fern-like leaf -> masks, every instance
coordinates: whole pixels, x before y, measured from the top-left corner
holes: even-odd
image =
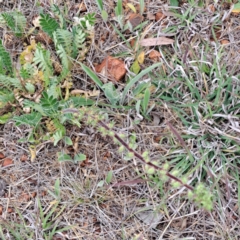
[[[17,37],[21,37],[23,35],[25,27],[26,27],[26,19],[24,15],[22,13],[18,12],[12,12],[8,13],[2,13],[0,18],[4,20],[6,26],[10,28],[14,33]],[[3,23],[3,22],[1,19],[1,23]]]
[[[61,60],[61,61],[63,68],[64,73],[65,71],[69,71],[70,67],[70,60],[65,50],[62,45],[58,45],[57,48],[57,53]]]
[[[50,51],[40,48],[42,47],[37,47],[33,60],[34,64],[38,65],[38,66],[44,73],[46,78],[48,78],[53,75],[53,68],[50,56]]]
[[[0,86],[6,88],[10,90],[14,90],[11,88],[15,88],[18,89],[23,90],[23,87],[20,80],[16,78],[12,78],[5,75],[0,74]]]
[[[61,95],[61,90],[57,77],[55,77],[51,79],[49,89],[47,91],[48,96],[51,96],[56,99]]]
[[[20,70],[20,75],[24,80],[25,78],[25,80],[30,78],[33,77],[34,71],[34,67],[29,63],[27,63],[23,65]]]
[[[58,100],[52,96],[51,96],[45,92],[43,92],[42,97],[40,103],[43,109],[44,113],[48,116],[56,116],[54,115],[58,114],[58,110],[59,104]]]
[[[55,42],[55,46],[62,45],[67,54],[70,56],[72,55],[72,46],[73,38],[73,34],[67,30],[61,29],[57,29],[55,33],[53,34],[55,34],[54,38]]]
[[[40,14],[40,24],[42,28],[42,30],[48,34],[52,39],[53,37],[53,33],[59,28],[60,28],[59,24],[58,23],[55,19],[51,18],[49,14]]]
[[[56,4],[53,4],[51,7],[51,9],[56,16],[57,16],[60,22],[60,28],[62,29],[66,29],[67,27],[66,20],[64,19],[66,19],[59,8]]]
[[[79,52],[79,50],[84,48],[85,47],[84,43],[86,39],[86,35],[82,29],[76,26],[74,26],[72,30],[73,36],[73,48],[72,57],[75,58],[76,58]]]
[[[11,74],[13,70],[12,69],[12,63],[10,55],[5,49],[2,43],[2,41],[0,38],[0,58],[1,64],[3,68],[3,69],[0,69],[0,71],[2,71],[1,73],[4,73],[3,70],[4,69],[7,71],[9,71]]]
[[[15,98],[13,92],[5,89],[4,90],[0,90],[0,108],[3,108],[7,103],[11,103],[14,102]]]
[[[27,22],[25,17],[22,13],[18,13],[13,15],[14,16],[15,24],[15,35],[19,37],[21,37],[24,33],[26,26],[26,22]]]
[[[16,126],[23,125],[28,125],[32,127],[36,127],[39,123],[41,120],[42,116],[41,114],[36,112],[33,112],[29,114],[24,114],[20,116],[17,116],[13,117],[13,119],[16,123]]]

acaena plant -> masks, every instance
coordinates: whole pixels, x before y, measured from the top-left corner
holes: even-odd
[[[180,187],[180,186],[185,187],[188,191],[188,197],[196,202],[200,206],[207,210],[211,210],[213,206],[212,200],[212,196],[202,183],[194,187],[187,183],[187,178],[179,176],[177,175],[179,174],[177,170],[169,171],[170,167],[168,163],[164,164],[163,166],[159,166],[155,160],[154,162],[149,158],[149,154],[147,151],[140,154],[135,150],[134,144],[128,143],[125,139],[124,133],[120,135],[113,130],[115,124],[113,122],[106,124],[102,119],[101,115],[97,113],[93,108],[87,110],[83,108],[79,110],[77,109],[70,108],[63,110],[63,114],[68,114],[70,113],[74,115],[79,122],[84,118],[87,123],[97,128],[103,135],[107,135],[113,138],[114,142],[119,145],[119,151],[122,152],[125,150],[127,151],[127,159],[130,159],[134,157],[144,164],[144,168],[147,174],[151,175],[157,172],[160,174],[162,180],[166,181],[166,180],[170,179],[173,188]]]

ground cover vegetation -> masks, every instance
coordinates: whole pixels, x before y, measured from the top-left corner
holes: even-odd
[[[239,239],[239,186],[239,116],[240,46],[239,21],[240,3],[236,1],[109,1],[37,1],[9,1],[0,3],[0,158],[1,162],[0,197],[0,233],[1,239]]]

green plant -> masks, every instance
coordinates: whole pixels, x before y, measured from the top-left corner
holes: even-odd
[[[45,212],[44,210],[39,199],[38,200],[39,216],[42,230],[43,232],[44,239],[51,240],[56,233],[59,232],[63,232],[72,228],[72,226],[62,227],[64,228],[59,228],[57,219],[63,212],[65,208],[65,206],[60,206],[60,203],[57,201],[53,202],[51,208],[48,208]]]
[[[73,120],[67,118],[67,114],[63,119],[59,117],[59,112],[67,106],[84,106],[91,105],[95,102],[83,98],[69,97],[69,89],[71,86],[71,70],[73,66],[73,60],[78,59],[80,52],[80,57],[84,57],[86,50],[85,42],[91,34],[92,28],[95,22],[94,14],[87,14],[82,18],[72,27],[71,31],[67,29],[66,22],[63,15],[57,5],[52,6],[54,13],[58,16],[58,21],[47,14],[40,14],[40,27],[53,39],[56,52],[61,62],[61,66],[62,70],[59,76],[55,74],[53,58],[51,52],[43,46],[32,41],[30,45],[21,53],[20,58],[21,67],[19,73],[23,80],[21,80],[13,75],[13,69],[11,59],[9,54],[0,41],[0,65],[2,66],[0,74],[0,85],[3,89],[0,93],[0,106],[5,107],[11,102],[18,102],[23,109],[27,113],[13,118],[16,122],[17,126],[24,124],[31,126],[33,130],[25,140],[33,142],[35,138],[37,142],[41,139],[40,135],[42,131],[48,131],[43,140],[53,139],[55,146],[62,138],[66,144],[72,144],[65,135],[65,129],[64,124]],[[26,61],[25,55],[30,53],[33,57]],[[42,85],[42,91],[37,91],[36,84]],[[43,120],[49,123],[44,127],[40,126]],[[13,24],[10,17],[8,25],[13,28]],[[11,115],[5,115],[2,121],[5,122],[7,117],[11,117]],[[61,88],[63,80],[65,83],[65,88]],[[83,159],[78,156],[75,160]],[[31,97],[27,97],[30,93]],[[7,19],[5,15],[2,16]],[[63,91],[65,89],[65,94]]]
[[[115,8],[115,19],[118,23],[121,29],[125,28],[124,27],[124,17],[123,13],[122,0],[118,0],[117,2],[117,6]]]
[[[11,12],[5,12],[0,14],[0,27],[6,27],[10,28],[11,31],[18,37],[22,37],[24,33],[26,27],[26,23],[27,21],[25,17],[22,13],[15,11]]]
[[[119,151],[122,152],[126,149],[127,159],[136,158],[142,163],[144,164],[146,173],[152,175],[157,172],[161,175],[161,180],[164,181],[171,179],[172,187],[175,188],[183,186],[188,190],[188,197],[192,199],[199,205],[207,210],[211,210],[213,206],[212,205],[212,196],[208,190],[201,184],[200,184],[194,188],[187,183],[187,178],[179,176],[179,171],[177,170],[170,171],[169,168],[170,167],[167,163],[160,167],[157,162],[154,162],[150,160],[148,152],[144,152],[143,154],[139,154],[134,148],[136,147],[135,140],[135,136],[131,142],[127,143],[123,134],[121,136],[113,131],[114,123],[105,124],[101,119],[100,114],[96,114],[95,109],[85,111],[84,109],[79,110],[75,109],[65,109],[62,114],[67,114],[71,113],[74,114],[77,120],[80,121],[85,117],[87,122],[97,128],[103,135],[107,135],[113,138],[115,143],[119,145]],[[112,173],[108,176],[106,181],[109,182],[112,177]],[[101,186],[103,183],[101,181]]]
[[[150,72],[155,68],[156,68],[162,64],[158,63],[154,64],[146,69],[142,71],[128,82],[128,83],[125,87],[122,93],[117,92],[112,83],[103,84],[97,75],[89,68],[82,63],[81,62],[81,67],[94,82],[98,85],[100,89],[102,89],[105,94],[106,98],[109,100],[112,105],[116,105],[118,104],[122,105],[125,103],[127,94],[133,87],[142,77]],[[148,112],[147,111],[147,107],[149,100],[149,95],[147,91],[144,96],[145,96],[142,103],[144,113]],[[140,92],[135,92],[136,95]]]
[[[108,19],[108,12],[107,14],[106,10],[103,9],[103,1],[101,0],[96,0],[96,2],[101,13],[101,15],[102,19],[106,22]]]

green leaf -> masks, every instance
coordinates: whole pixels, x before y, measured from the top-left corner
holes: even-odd
[[[96,2],[100,11],[103,11],[103,4],[102,0],[96,0]]]
[[[154,64],[146,69],[142,71],[136,76],[132,79],[130,81],[126,86],[122,94],[122,97],[121,102],[123,105],[126,96],[128,92],[138,80],[146,74],[153,70],[155,68],[161,65],[163,63],[158,63]]]
[[[54,136],[53,134],[54,142],[54,146],[56,146],[59,141],[63,138],[62,131],[59,131],[55,132]]]
[[[138,60],[135,60],[130,69],[133,73],[138,74],[141,69],[140,64],[139,66]]]
[[[112,169],[111,171],[109,171],[107,175],[105,180],[108,185],[110,182],[111,182],[113,174],[113,173]]]
[[[143,113],[146,114],[147,112],[147,110],[150,98],[150,91],[148,87],[145,91],[144,95],[144,99],[142,101],[142,105]]]
[[[116,105],[116,104],[120,99],[120,93],[118,92],[117,91],[114,86],[112,82],[110,82],[105,84],[102,86],[103,92],[104,90],[105,95],[112,105]]]
[[[20,116],[17,116],[13,117],[13,119],[16,123],[16,126],[19,126],[25,124],[25,125],[29,125],[33,127],[36,127],[38,125],[42,118],[42,115],[41,114],[36,112],[33,112],[29,114],[24,114]]]
[[[85,65],[81,63],[80,64],[82,68],[89,77],[101,88],[102,88],[103,84],[96,74],[89,68]]]
[[[59,27],[60,29],[60,27],[56,20],[52,18],[51,18],[49,14],[40,14],[40,18],[41,17],[39,21],[43,31],[47,33],[51,38],[53,38],[53,34]]]
[[[240,2],[239,2],[235,4],[234,5],[234,6],[232,10],[233,13],[240,13]]]
[[[102,187],[104,184],[105,182],[106,181],[102,180],[98,182],[97,187]]]
[[[102,10],[101,13],[102,18],[104,22],[107,22],[108,18],[108,13],[104,10]]]
[[[67,154],[62,153],[58,153],[58,161],[62,162],[63,161],[71,161],[74,159],[70,158],[72,157]]]
[[[144,12],[145,5],[145,1],[144,0],[140,0],[140,14],[143,14]]]
[[[9,52],[7,52],[2,43],[2,41],[0,38],[0,56],[2,68],[6,69],[5,70],[10,72],[11,74],[13,71],[12,66],[12,62]]]
[[[115,10],[116,16],[124,15],[122,13],[123,8],[122,10],[122,0],[118,0],[117,3],[117,7],[116,5]]]
[[[8,113],[6,114],[5,114],[1,116],[0,117],[0,124],[6,124],[4,123],[8,122],[8,120],[12,117],[12,113]]]
[[[79,162],[86,160],[86,155],[79,153],[81,154],[76,154],[74,157],[74,161],[81,161]]]
[[[56,181],[55,180],[54,188],[56,197],[58,197],[59,199],[60,195],[60,181],[58,177]]]
[[[33,94],[35,91],[35,86],[31,83],[27,82],[29,83],[26,83],[25,87],[30,94]]]
[[[179,1],[177,0],[170,0],[170,6],[174,6],[178,7],[179,5]]]
[[[74,145],[73,144],[73,143],[70,137],[66,136],[65,136],[63,140],[64,140],[65,144],[69,145],[70,146]]]

